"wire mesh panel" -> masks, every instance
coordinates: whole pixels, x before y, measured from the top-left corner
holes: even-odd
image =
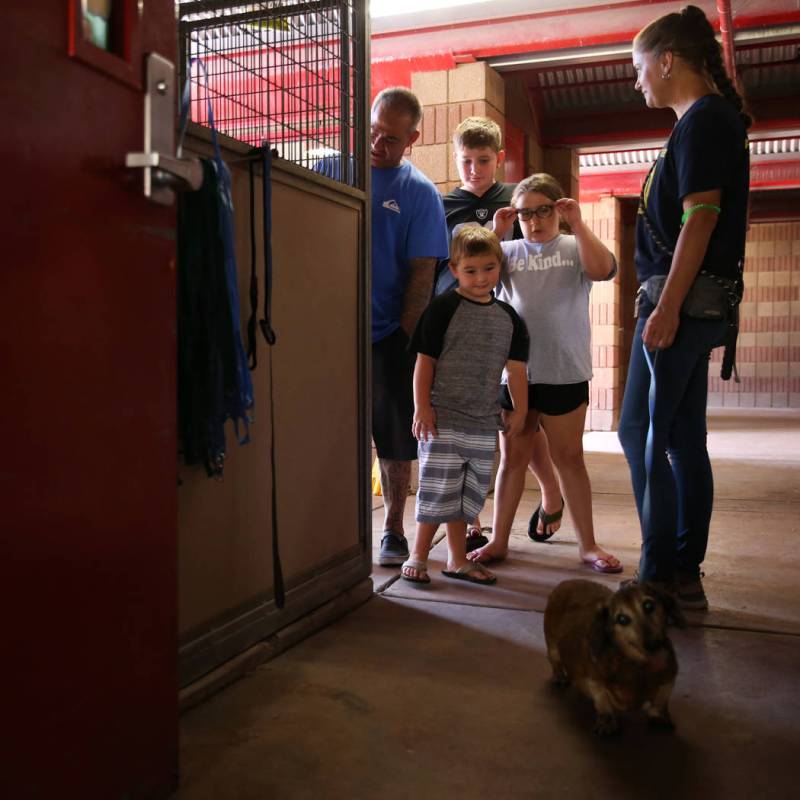
[[[197,64],[188,77],[191,82],[190,120],[209,126],[209,104],[217,130],[235,139],[256,146],[266,143],[282,158],[355,187],[364,189],[365,145],[366,45],[365,0],[273,0],[269,2],[241,3],[219,0],[177,0],[184,80],[189,59],[201,59],[205,72]]]

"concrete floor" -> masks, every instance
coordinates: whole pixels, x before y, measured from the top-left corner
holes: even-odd
[[[531,543],[525,534],[528,515],[538,501],[538,492],[526,490],[512,540],[512,558],[497,567],[498,583],[492,588],[449,582],[440,575],[445,543],[434,548],[430,564],[433,583],[425,589],[397,580],[398,569],[374,568],[375,597],[357,610],[268,663],[183,717],[180,800],[245,800],[311,798],[604,798],[795,798],[798,794],[794,760],[800,755],[800,593],[798,582],[800,519],[800,414],[746,416],[712,416],[710,444],[716,479],[716,502],[704,583],[712,606],[708,614],[691,614],[689,628],[672,633],[681,668],[670,708],[678,729],[672,735],[650,731],[639,714],[629,715],[622,735],[606,741],[592,734],[592,708],[575,691],[550,688],[541,616],[550,589],[561,580],[581,574],[615,586],[620,576],[602,576],[579,567],[570,519],[547,545]],[[639,532],[626,467],[613,434],[586,434],[587,461],[593,484],[598,539],[625,563],[625,576],[632,576],[638,555]],[[376,501],[373,527],[381,530],[381,505]],[[406,525],[413,532],[413,503],[409,501]]]

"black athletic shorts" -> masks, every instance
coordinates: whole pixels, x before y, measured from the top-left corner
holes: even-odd
[[[589,387],[588,380],[580,383],[560,385],[542,384],[528,384],[528,404],[529,410],[536,410],[544,414],[552,416],[558,416],[566,414],[589,402]],[[511,411],[513,407],[507,386],[503,384],[501,388],[500,403],[502,408]]]
[[[417,459],[417,441],[412,434],[412,426],[414,410],[413,393],[413,375],[416,355],[407,351],[408,338],[402,329],[398,329],[387,337],[372,345],[372,433],[378,457],[393,460],[408,461]]]

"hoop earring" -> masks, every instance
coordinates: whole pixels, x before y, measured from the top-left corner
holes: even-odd
[[[661,73],[661,78],[665,80],[669,80],[671,76],[669,72],[665,72],[667,73]]]

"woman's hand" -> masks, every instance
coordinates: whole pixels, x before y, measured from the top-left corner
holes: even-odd
[[[572,228],[579,226],[582,221],[581,211],[578,202],[571,198],[563,198],[555,202],[556,210],[564,221]]]
[[[493,219],[493,231],[501,241],[512,227],[517,215],[516,209],[510,206],[496,210]]]
[[[436,423],[436,415],[435,410],[431,405],[425,406],[416,406],[412,427],[412,435],[419,441],[426,441],[437,436]]]
[[[676,336],[680,321],[679,311],[673,312],[659,304],[652,312],[644,328],[642,335],[643,342],[648,350],[652,351],[657,349],[661,350],[669,348],[673,343]]]

